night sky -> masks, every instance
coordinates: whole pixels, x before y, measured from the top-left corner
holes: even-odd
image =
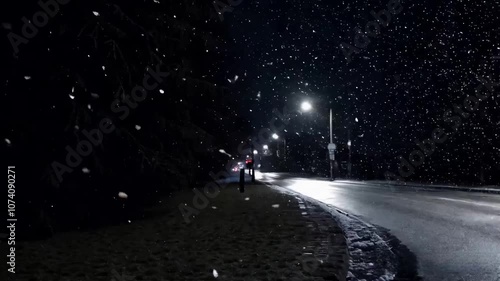
[[[332,106],[338,126],[334,132],[341,142],[346,142],[347,134],[341,127],[353,123],[357,129],[356,150],[364,154],[379,153],[392,155],[409,154],[415,146],[415,141],[427,139],[435,127],[446,127],[441,118],[446,111],[453,108],[453,104],[461,104],[478,84],[477,76],[498,77],[500,49],[498,19],[499,4],[494,2],[460,1],[401,1],[403,10],[392,18],[387,27],[381,26],[379,35],[358,53],[354,53],[349,64],[340,47],[343,42],[354,46],[355,27],[364,30],[366,24],[374,19],[370,12],[387,9],[387,1],[264,1],[244,1],[231,12],[224,13],[224,23],[229,26],[230,38],[227,49],[221,50],[227,60],[222,70],[229,80],[237,75],[240,79],[229,85],[244,102],[243,115],[249,118],[256,129],[268,126],[273,107],[281,109],[285,104],[291,109],[299,109],[300,101],[309,99],[315,106],[314,116],[304,116],[297,112],[290,125],[296,130],[317,134],[319,141],[328,134],[328,106]],[[433,156],[453,161],[455,153],[477,157],[473,144],[484,142],[498,149],[498,96],[480,104],[481,111],[467,121],[449,143],[455,143],[453,150],[446,150]]]

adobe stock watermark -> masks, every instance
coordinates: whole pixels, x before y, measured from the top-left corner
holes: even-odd
[[[358,54],[364,49],[372,42],[370,38],[377,38],[381,33],[381,26],[386,27],[389,25],[394,15],[398,14],[403,10],[403,6],[401,5],[400,0],[390,0],[387,4],[387,10],[385,9],[380,10],[377,14],[373,9],[370,13],[374,18],[374,20],[368,22],[365,26],[364,31],[357,27],[354,29],[355,35],[353,39],[354,45],[344,42],[340,43],[340,49],[346,58],[349,64],[352,60],[351,56],[355,53]]]
[[[442,122],[452,125],[450,133],[440,127],[435,128],[431,133],[431,137],[422,141],[417,141],[416,144],[418,148],[414,149],[408,156],[408,161],[402,155],[398,156],[399,163],[398,164],[398,175],[395,174],[387,170],[384,175],[387,180],[394,180],[401,181],[415,173],[415,168],[421,166],[425,161],[426,157],[430,157],[434,152],[436,148],[436,144],[442,144],[462,126],[463,122],[467,120],[473,112],[477,111],[480,105],[480,102],[487,100],[495,91],[494,87],[500,86],[500,82],[495,82],[483,77],[479,77],[477,78],[480,83],[474,90],[475,95],[469,95],[465,97],[461,105],[457,104],[453,104],[453,109],[450,109],[443,113]],[[481,91],[486,87],[488,91],[481,93]]]
[[[224,13],[227,12],[232,12],[236,6],[240,5],[243,1],[244,0],[227,0],[227,4],[220,0],[215,0],[214,2],[213,0],[213,5],[221,21],[225,20],[224,19]]]
[[[65,164],[55,161],[52,162],[51,166],[59,182],[62,182],[64,173],[70,173],[78,166],[82,163],[84,157],[89,156],[93,151],[94,147],[98,146],[102,143],[104,134],[111,134],[116,128],[110,118],[104,118],[100,120],[98,127],[88,131],[84,129],[81,131],[85,139],[79,141],[74,148],[68,145],[65,148],[67,153],[65,159]],[[123,120],[129,116],[131,109],[137,108],[140,102],[144,101],[148,97],[148,92],[157,88],[170,73],[161,71],[160,66],[163,64],[157,64],[154,70],[150,67],[147,67],[147,72],[142,81],[142,85],[137,85],[132,89],[130,94],[123,99],[124,104],[117,99],[112,102],[110,108],[113,113],[119,114],[118,119]]]
[[[210,172],[209,176],[214,180],[206,184],[203,188],[203,192],[195,188],[193,191],[195,194],[192,200],[192,207],[186,203],[179,204],[178,208],[185,222],[189,224],[194,217],[200,213],[200,211],[208,207],[209,203],[209,199],[213,199],[217,197],[221,189],[224,189],[228,183],[224,180],[230,178],[230,174],[237,161],[229,161],[222,170],[217,173]],[[283,113],[279,112],[276,108],[273,111],[273,116],[270,122],[269,128],[262,128],[257,135],[259,139],[254,139],[249,137],[246,139],[251,139],[251,142],[254,147],[262,147],[262,145],[268,142],[272,137],[272,133],[283,130],[289,122],[288,117],[288,111],[286,107],[283,108]],[[241,142],[238,148],[238,153],[241,155],[247,154],[250,148],[244,146],[249,146],[248,142]],[[283,123],[278,126],[276,124],[279,119]]]
[[[60,9],[60,5],[64,5],[68,4],[71,0],[41,0],[37,2],[41,9],[33,14],[32,19],[28,19],[27,17],[22,17],[21,19],[23,23],[21,30],[21,35],[13,32],[9,32],[7,36],[10,42],[15,54],[19,53],[19,48],[21,44],[28,44],[29,40],[33,38],[38,34],[39,30],[44,27],[49,23],[50,19],[55,17],[59,13]]]

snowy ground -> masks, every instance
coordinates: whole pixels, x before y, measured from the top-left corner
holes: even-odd
[[[286,194],[299,196],[305,199],[309,204],[311,208],[322,209],[331,214],[341,227],[345,233],[347,241],[350,259],[349,262],[349,271],[347,276],[347,280],[375,280],[379,281],[394,280],[399,270],[400,257],[399,253],[395,253],[393,246],[400,246],[389,243],[389,239],[396,239],[386,232],[384,232],[354,216],[348,214],[334,206],[328,205],[321,202],[310,197],[299,194],[288,189],[277,186],[272,187]]]
[[[308,209],[300,199],[277,192],[264,185],[248,186],[242,195],[234,185],[229,185],[202,210],[191,223],[186,224],[177,207],[180,202],[191,204],[194,193],[187,192],[163,201],[150,218],[139,221],[132,221],[128,224],[109,227],[94,231],[59,234],[48,240],[21,243],[19,247],[16,280],[59,281],[96,280],[117,281],[140,280],[232,280],[344,280],[347,273],[347,250],[344,235],[328,214]]]
[[[265,182],[270,186],[283,193],[303,199],[303,200],[310,210],[314,209],[318,212],[325,212],[330,214],[332,219],[336,221],[343,230],[347,240],[349,255],[349,268],[347,280],[374,280],[378,281],[393,280],[421,280],[417,273],[416,257],[395,237],[386,229],[371,224],[352,214],[346,212],[333,205],[327,204],[310,196],[304,194],[290,188],[282,187],[279,181],[275,181],[277,174],[270,173],[266,174],[258,173],[256,177]],[[314,187],[320,190],[325,183],[328,184],[328,181],[317,181]]]

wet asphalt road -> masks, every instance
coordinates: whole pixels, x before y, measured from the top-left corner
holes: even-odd
[[[287,188],[339,208],[362,219],[366,222],[386,228],[413,252],[418,260],[419,274],[425,280],[449,280],[500,281],[500,195],[466,192],[429,189],[370,184],[353,181],[337,181],[331,182],[319,179],[299,177],[287,174],[271,173],[256,174],[261,181]]]

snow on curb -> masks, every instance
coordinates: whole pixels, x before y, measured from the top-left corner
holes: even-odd
[[[304,200],[317,205],[332,215],[344,232],[346,237],[349,254],[349,268],[347,280],[374,280],[379,281],[394,280],[397,270],[397,257],[393,252],[389,244],[377,234],[376,228],[368,223],[339,209],[315,199],[279,186],[268,184],[271,187],[281,192],[294,196],[298,196]]]

